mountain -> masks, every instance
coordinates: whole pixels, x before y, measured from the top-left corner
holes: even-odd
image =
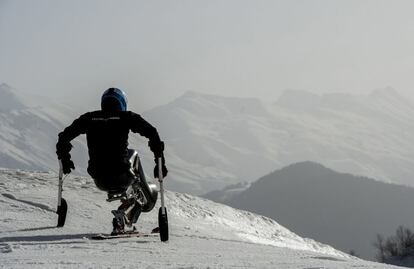
[[[27,169],[48,170],[57,170],[58,165],[55,152],[55,145],[57,141],[57,135],[64,127],[72,121],[76,112],[66,106],[41,97],[32,95],[17,90],[8,85],[3,83],[0,87],[0,167]],[[86,162],[86,158],[83,153],[86,151],[85,142],[81,142],[75,141],[73,155],[77,162]],[[77,170],[82,173],[86,173],[85,166],[79,166]]]
[[[363,258],[373,259],[376,253],[372,244],[375,240],[377,234],[392,235],[400,224],[410,228],[414,222],[414,215],[411,208],[414,203],[414,188],[381,182],[371,179],[342,173],[338,173],[319,164],[311,162],[304,162],[295,164],[269,174],[252,183],[248,189],[231,196],[226,200],[219,200],[231,206],[264,215],[274,219],[299,234],[331,245],[343,251],[353,250]],[[221,195],[215,194],[205,196],[208,198],[221,197],[228,197],[225,190]]]
[[[409,185],[414,185],[411,180],[414,176],[414,145],[411,141],[414,134],[414,105],[391,88],[377,89],[368,95],[330,94],[318,95],[303,91],[287,90],[275,104],[265,104],[256,98],[243,98],[225,97],[189,92],[164,105],[142,113],[143,117],[156,127],[166,144],[166,159],[169,170],[168,189],[200,195],[230,185],[249,182],[275,169],[297,162],[311,160],[340,171],[372,177],[383,181]],[[49,99],[30,95],[3,84],[0,89],[0,167],[48,170],[56,170],[55,145],[58,133],[80,115],[91,109],[80,109],[64,105]],[[130,134],[130,147],[138,149],[148,176],[154,165],[152,153],[148,149],[147,140],[135,134]],[[87,175],[86,170],[88,156],[84,135],[74,140],[73,158],[79,175]]]
[[[309,160],[321,163],[338,171],[367,176],[389,182],[412,185],[414,148],[409,138],[414,134],[414,104],[391,88],[374,90],[370,95],[354,95],[337,93],[331,94],[319,95],[309,98],[309,94],[296,93],[293,98],[285,97],[293,94],[288,91],[280,98],[275,107],[282,108],[283,114],[287,111],[293,122],[284,128],[290,136],[282,140],[284,144],[280,157],[285,165],[296,162]],[[313,105],[304,106],[300,109],[291,104],[294,98],[298,104],[308,100]]]
[[[222,188],[228,185],[251,181],[273,170],[293,163],[310,160],[331,167],[337,171],[363,175],[387,182],[409,185],[414,185],[411,179],[414,177],[414,145],[411,141],[414,134],[414,104],[390,88],[373,90],[369,95],[356,95],[337,93],[319,95],[304,91],[286,90],[275,104],[267,105],[255,98],[232,98],[189,92],[167,104],[145,112],[144,116],[156,125],[165,139],[174,173],[178,189],[191,193],[200,194]]]
[[[269,171],[270,167],[274,166],[274,161],[266,152],[266,148],[257,132],[261,121],[268,121],[271,117],[265,106],[258,99],[232,98],[201,94],[193,92],[188,92],[172,102],[144,113],[144,117],[156,125],[167,145],[168,163],[172,166],[175,177],[180,186],[177,190],[198,194],[220,188],[230,183],[239,183],[241,174],[245,178],[251,178],[264,171]]]
[[[203,197],[207,197],[206,198],[214,201],[220,203],[225,203],[244,191],[250,188],[251,184],[252,183],[246,182],[243,182],[231,185],[230,185],[220,190],[215,190],[203,195]]]
[[[166,203],[169,212],[170,238],[169,243],[161,243],[158,237],[121,239],[102,241],[94,241],[89,239],[93,234],[110,232],[112,215],[110,211],[118,206],[119,202],[107,203],[105,193],[98,191],[90,178],[70,176],[65,182],[63,195],[68,203],[68,214],[65,228],[55,228],[57,217],[55,213],[56,203],[56,174],[51,172],[31,172],[20,170],[0,169],[0,209],[2,216],[0,223],[1,268],[142,268],[335,268],[397,268],[357,259],[318,242],[300,237],[268,218],[244,211],[237,210],[211,201],[186,194],[167,192]],[[152,212],[141,215],[138,227],[140,231],[148,231],[157,225],[157,209]]]

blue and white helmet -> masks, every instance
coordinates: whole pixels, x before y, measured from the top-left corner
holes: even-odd
[[[102,110],[111,110],[126,111],[127,109],[127,98],[125,93],[121,90],[117,88],[108,88],[103,94],[101,100],[101,106]]]

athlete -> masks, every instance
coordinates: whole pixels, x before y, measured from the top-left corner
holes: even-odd
[[[69,174],[75,167],[70,154],[72,140],[81,134],[86,134],[89,155],[88,172],[99,189],[108,192],[108,201],[119,199],[122,203],[118,210],[113,210],[114,218],[112,222],[113,226],[112,234],[117,234],[125,232],[125,225],[130,227],[136,223],[141,212],[148,212],[154,207],[157,196],[156,186],[147,182],[135,150],[128,149],[128,139],[129,131],[139,134],[149,139],[149,147],[153,153],[155,162],[154,177],[159,178],[159,167],[158,161],[161,157],[162,173],[164,178],[168,172],[165,165],[164,150],[164,144],[161,140],[156,129],[139,115],[127,109],[127,99],[125,94],[122,90],[115,88],[110,88],[103,93],[101,100],[101,110],[86,113],[82,115],[60,133],[56,147],[56,152],[64,174]]]

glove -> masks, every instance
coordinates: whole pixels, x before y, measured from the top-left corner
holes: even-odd
[[[154,176],[155,178],[159,178],[159,168],[158,164],[157,164],[154,169]],[[167,176],[168,172],[168,171],[165,165],[162,165],[162,170],[163,178],[165,178]]]
[[[62,169],[64,174],[68,174],[72,172],[70,171],[75,169],[75,167],[73,161],[69,159],[61,159],[62,165]]]
[[[165,160],[162,156],[162,174],[164,179],[167,176],[168,172],[168,171],[165,165]],[[157,159],[154,159],[156,163],[155,167],[154,168],[154,176],[155,178],[159,178],[159,167]]]

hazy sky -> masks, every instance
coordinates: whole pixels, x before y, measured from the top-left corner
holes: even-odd
[[[387,1],[375,0],[301,0],[270,1],[258,0],[150,1],[102,1],[82,0],[60,1],[0,0],[0,80],[20,89],[34,91],[74,103],[99,105],[99,98],[102,91],[111,86],[117,86],[125,90],[133,107],[143,110],[168,101],[188,90],[235,96],[253,96],[271,101],[276,100],[281,91],[288,88],[311,90],[317,92],[341,91],[346,92],[367,92],[375,88],[390,86],[407,95],[414,96],[414,33],[414,1],[391,0]]]

